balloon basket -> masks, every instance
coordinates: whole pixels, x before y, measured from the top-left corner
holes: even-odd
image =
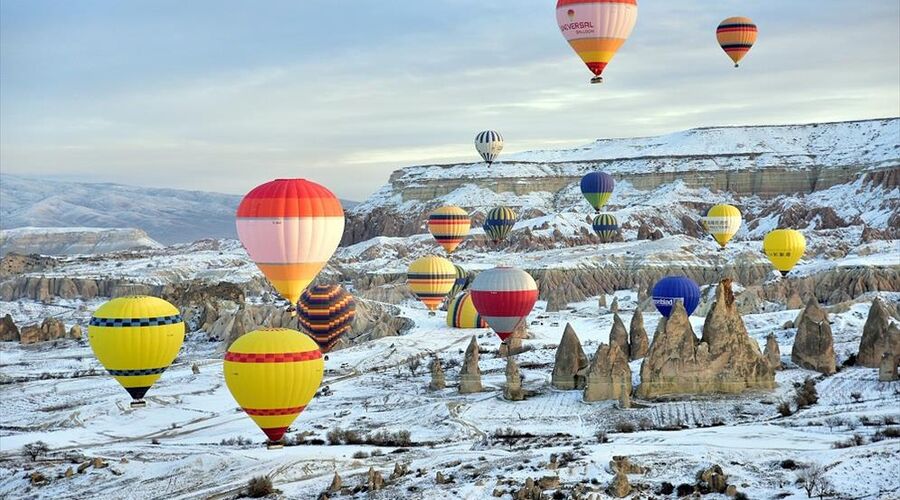
[[[148,405],[147,404],[145,400],[141,399],[142,400],[134,400],[130,403],[130,407],[134,409],[139,408],[144,408]]]
[[[270,450],[274,450],[283,449],[284,445],[283,441],[274,442],[270,441],[268,442],[267,443],[267,449]]]
[[[603,82],[603,80],[602,76],[599,76],[599,75],[592,78],[591,77],[590,83],[594,84],[598,84]]]
[[[434,311],[429,311],[428,314],[428,316],[436,316],[436,312]]]

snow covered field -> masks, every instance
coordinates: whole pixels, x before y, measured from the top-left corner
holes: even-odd
[[[577,482],[601,492],[613,477],[607,465],[613,455],[626,455],[651,471],[629,476],[632,484],[646,484],[652,494],[663,483],[693,483],[697,470],[718,463],[748,498],[805,498],[792,470],[781,468],[782,460],[823,464],[838,498],[899,498],[900,440],[890,439],[842,449],[831,447],[857,433],[869,440],[879,427],[865,423],[900,421],[900,384],[878,382],[876,370],[852,367],[818,381],[819,403],[786,418],[778,415],[775,404],[793,394],[793,383],[818,374],[793,367],[788,360],[794,331],[777,327],[798,314],[793,310],[744,316],[750,334],[763,345],[766,334],[775,331],[788,369],[777,374],[777,390],[733,396],[703,396],[660,402],[639,401],[633,409],[621,409],[613,402],[583,403],[580,391],[558,391],[549,385],[555,349],[567,321],[573,325],[589,357],[608,336],[613,315],[598,313],[596,296],[560,313],[544,313],[540,301],[529,321],[532,338],[523,342],[530,350],[517,356],[526,388],[537,393],[523,402],[502,400],[505,360],[497,355],[498,339],[488,330],[455,330],[445,327],[443,316],[429,317],[421,306],[409,302],[401,312],[417,326],[404,336],[384,338],[330,354],[324,383],[332,394],[317,396],[292,427],[291,437],[305,431],[326,442],[331,429],[410,431],[412,444],[401,448],[363,445],[300,445],[267,451],[260,430],[239,410],[224,386],[219,345],[189,338],[178,359],[149,393],[147,408],[131,410],[126,392],[104,373],[83,340],[34,345],[0,344],[2,371],[8,382],[0,387],[3,426],[0,432],[0,496],[10,498],[233,498],[252,476],[266,474],[288,498],[313,498],[328,486],[336,470],[350,488],[365,482],[365,473],[372,466],[387,478],[396,462],[408,463],[411,474],[390,481],[377,498],[490,498],[495,489],[518,489],[526,477],[556,476],[567,491]],[[481,366],[486,392],[460,396],[455,388],[462,353],[474,333],[482,347]],[[832,317],[838,356],[856,348],[869,305],[866,301]],[[108,460],[109,467],[61,478],[72,464],[64,455],[76,453]],[[427,360],[438,353],[446,368],[448,389],[429,393]],[[21,456],[22,445],[40,440],[49,444],[52,453],[33,464]],[[627,325],[637,296],[625,291],[618,293],[622,319]],[[34,467],[52,480],[47,486],[31,487],[24,467]],[[652,333],[660,316],[645,312],[646,331]],[[555,470],[548,467],[551,453],[569,461]],[[509,427],[525,436],[497,437],[495,431]],[[223,440],[241,437],[252,440],[251,445],[222,444]],[[415,374],[410,372],[408,359],[419,357],[423,361]],[[436,472],[454,478],[450,484],[435,484]],[[623,421],[637,425],[636,432],[617,432]],[[598,443],[597,431],[608,432],[609,443]],[[702,317],[691,317],[696,333],[702,326]],[[638,383],[640,361],[630,363]],[[195,362],[201,373],[191,373]]]

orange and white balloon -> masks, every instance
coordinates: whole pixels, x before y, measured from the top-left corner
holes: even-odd
[[[632,32],[637,19],[637,0],[558,0],[556,14],[558,25],[566,40],[595,76],[590,82],[599,83],[603,81],[601,75],[610,61]]]

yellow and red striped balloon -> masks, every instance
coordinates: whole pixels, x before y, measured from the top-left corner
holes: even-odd
[[[316,343],[301,332],[289,329],[260,329],[248,333],[240,337],[229,347],[224,359],[223,369],[227,387],[238,404],[244,411],[261,429],[272,442],[280,441],[289,427],[310,402],[321,383],[324,370],[322,355]]]
[[[601,75],[610,61],[632,32],[637,19],[637,0],[558,0],[556,14],[559,28],[566,40],[595,76],[590,82],[597,83],[603,82]]]
[[[445,250],[449,254],[453,252],[460,243],[465,239],[469,232],[471,224],[471,220],[468,213],[460,207],[454,206],[445,206],[437,209],[430,214],[428,221],[429,230],[435,239]]]
[[[727,55],[733,60],[735,67],[738,67],[740,62],[749,51],[757,39],[758,31],[757,27],[751,19],[746,17],[731,17],[722,21],[717,28],[716,34],[718,42]]]
[[[322,269],[334,252],[342,237],[344,226],[344,213],[340,202],[330,190],[316,183],[302,179],[277,179],[254,188],[244,197],[237,210],[237,230],[239,238],[250,256],[276,290],[293,305],[297,302],[302,292]]]
[[[407,275],[407,283],[412,292],[430,311],[434,311],[438,308],[452,288],[457,278],[457,271],[455,266],[447,259],[435,256],[427,256],[419,259],[410,264]]]

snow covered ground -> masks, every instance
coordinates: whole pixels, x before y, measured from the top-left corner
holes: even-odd
[[[0,386],[2,425],[0,432],[0,497],[95,498],[225,498],[234,496],[252,476],[267,474],[288,498],[313,498],[327,487],[336,470],[350,488],[362,483],[370,466],[388,477],[396,462],[409,463],[410,474],[389,482],[378,498],[489,498],[495,489],[517,489],[527,477],[557,476],[565,489],[580,481],[600,491],[613,479],[607,464],[613,455],[627,455],[651,471],[630,476],[631,482],[656,490],[663,483],[693,483],[695,472],[716,462],[749,498],[805,498],[792,470],[781,468],[782,460],[823,464],[838,498],[898,498],[900,491],[900,439],[868,442],[879,427],[865,423],[900,421],[900,384],[878,382],[876,370],[852,367],[818,381],[819,403],[786,418],[778,415],[775,404],[793,394],[793,383],[818,375],[789,364],[793,332],[779,327],[800,311],[791,310],[745,316],[748,331],[762,346],[767,333],[776,332],[788,369],[777,374],[778,388],[771,392],[753,392],[738,396],[702,396],[662,402],[642,402],[633,409],[621,409],[613,402],[583,403],[580,391],[558,391],[548,385],[556,346],[567,321],[573,325],[589,356],[607,339],[613,316],[599,311],[596,296],[560,313],[544,313],[541,301],[529,319],[532,338],[523,342],[531,350],[517,355],[526,388],[537,393],[523,402],[508,402],[501,398],[505,361],[497,355],[498,339],[488,330],[456,330],[445,327],[442,312],[431,318],[420,305],[409,302],[400,308],[417,326],[406,335],[376,340],[330,354],[325,382],[332,394],[317,396],[292,427],[290,436],[311,431],[309,438],[325,440],[330,429],[410,431],[413,444],[400,448],[363,445],[302,445],[267,451],[262,433],[237,407],[225,387],[219,345],[189,338],[175,363],[149,393],[147,408],[130,409],[126,392],[101,369],[83,340],[28,346],[0,343],[3,375],[8,383]],[[486,392],[459,396],[455,388],[463,350],[474,333],[483,349],[480,365]],[[842,360],[857,345],[869,304],[862,302],[833,317],[837,352]],[[63,456],[76,452],[108,461],[110,466],[60,478],[72,464]],[[444,362],[449,387],[443,391],[428,392],[427,361],[436,353]],[[22,446],[41,439],[51,447],[51,455],[32,464],[21,456]],[[622,320],[628,325],[636,299],[635,292],[619,291]],[[41,471],[52,480],[49,485],[29,489],[26,467]],[[840,449],[832,446],[858,432],[869,444]],[[660,316],[645,312],[645,326],[651,335]],[[555,469],[548,468],[551,453],[571,462]],[[526,436],[501,438],[494,432],[509,427]],[[637,424],[636,432],[617,432],[620,421]],[[250,438],[251,445],[222,444],[223,439]],[[454,477],[451,484],[435,484],[435,473]],[[408,367],[412,357],[423,360],[415,375]],[[597,431],[607,431],[610,443],[598,443]],[[702,328],[702,317],[691,317],[696,332]],[[638,383],[640,360],[630,364]],[[900,300],[900,294],[885,294],[887,300]],[[195,362],[201,373],[191,373]]]

